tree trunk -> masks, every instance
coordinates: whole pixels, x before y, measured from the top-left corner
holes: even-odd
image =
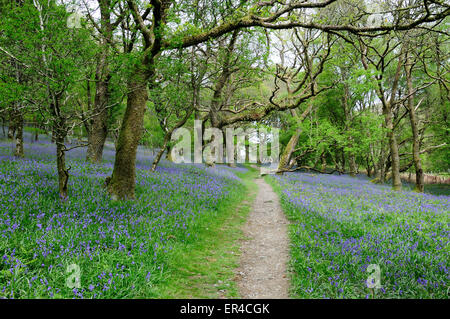
[[[23,138],[23,128],[24,122],[23,115],[21,114],[17,114],[16,119],[16,146],[14,156],[17,157],[23,158],[24,157]]]
[[[339,152],[336,146],[334,153],[334,158],[333,160],[335,165],[335,169],[340,173],[345,171],[345,167],[340,165],[340,161],[341,161]]]
[[[372,176],[378,177],[379,176],[379,172],[376,164],[374,164],[373,167],[373,172]]]
[[[233,157],[232,159],[228,158],[227,153],[226,147],[224,147],[224,154],[223,158],[226,158],[227,166],[232,168],[236,168],[237,167],[236,162],[235,152],[233,152],[232,157]],[[226,145],[227,145],[226,132],[223,131],[223,129],[222,128],[223,135],[223,144]],[[258,155],[258,164],[262,164],[261,163]]]
[[[173,162],[172,153],[172,147],[169,143],[165,148],[166,152],[166,157],[165,157],[167,161]]]
[[[2,133],[4,137],[6,136],[5,127],[5,119],[6,118],[2,117]]]
[[[380,89],[379,92],[379,97],[383,102],[383,112],[385,119],[385,124],[389,141],[391,161],[392,175],[392,186],[394,190],[401,190],[402,186],[400,175],[400,163],[397,140],[396,139],[393,116],[393,112],[392,108],[394,104],[398,87],[401,71],[404,61],[403,59],[406,47],[402,45],[402,51],[400,57],[398,61],[397,67],[392,86],[390,101],[386,101]]]
[[[65,157],[64,140],[64,136],[62,135],[57,137],[56,136],[57,162],[58,179],[59,189],[59,194],[61,199],[66,199],[68,195],[68,186],[69,174],[66,168]]]
[[[138,145],[143,133],[143,120],[148,98],[147,85],[148,78],[142,70],[136,69],[130,77],[128,85],[127,107],[124,116],[117,144],[114,168],[111,178],[107,186],[110,193],[113,199],[135,199],[135,164]]]
[[[324,151],[321,156],[321,170],[322,172],[326,172],[327,165],[326,156],[326,152]]]
[[[418,192],[424,192],[424,176],[420,156],[420,146],[418,126],[418,120],[416,114],[414,103],[414,92],[412,80],[412,64],[409,54],[405,66],[405,71],[407,80],[408,94],[408,103],[409,114],[411,126],[413,137],[413,144],[412,148],[413,156],[413,160],[415,168],[416,175],[415,190]]]
[[[31,141],[32,142],[37,142],[39,139],[39,126],[38,121],[36,117],[37,116],[33,117],[33,119],[34,125],[33,123],[34,131],[34,136],[32,136]]]
[[[372,167],[370,161],[370,155],[366,157],[366,172],[368,177],[370,178],[372,175]]]
[[[86,158],[86,161],[93,163],[100,163],[102,159],[103,150],[108,131],[108,105],[110,101],[109,83],[111,78],[111,72],[108,65],[109,47],[109,42],[112,37],[112,30],[110,8],[111,5],[109,0],[99,0],[101,19],[101,27],[104,33],[101,41],[101,51],[99,60],[97,65],[95,77],[96,81],[96,90],[94,104],[94,115],[91,122],[88,138],[88,146]]]
[[[378,166],[376,162],[375,161],[375,156],[374,152],[375,152],[373,145],[374,144],[370,144],[370,152],[368,161],[368,165],[371,165],[373,170],[372,175],[373,176],[377,177],[379,175]]]
[[[153,173],[156,169],[166,148],[166,146],[163,146],[156,156],[152,164],[151,172],[152,171]]]
[[[291,160],[293,154],[297,146],[300,137],[302,132],[301,128],[299,127],[292,136],[282,154],[280,160],[278,167],[278,171],[282,171],[282,170],[287,168]],[[297,120],[297,124],[300,125],[311,112],[313,108],[313,104],[312,101],[300,116],[297,115],[297,111],[294,109],[290,110],[292,116]]]
[[[385,143],[384,145],[387,136],[384,136],[380,144],[380,155],[377,164],[376,163],[377,168],[377,172],[376,179],[377,179],[379,183],[385,183],[386,173],[386,152]]]
[[[55,143],[56,141],[56,133],[54,128],[52,128],[51,139],[51,143]]]
[[[152,170],[152,172],[156,170],[156,168],[160,161],[162,156],[168,145],[171,135],[166,133],[163,145],[161,149],[156,156],[152,164],[151,172]]]
[[[350,98],[350,90],[349,86],[346,82],[344,85],[344,91],[343,100],[342,104],[345,117],[345,129],[348,130],[351,125],[352,117],[351,113]],[[352,177],[356,176],[356,162],[355,155],[352,150],[351,150],[348,154],[349,169],[349,173]],[[349,142],[348,146],[352,149],[353,148],[353,139],[350,135],[349,140]]]
[[[248,141],[245,145],[245,162],[248,163],[250,162],[250,141]]]
[[[278,167],[278,171],[283,171],[281,170],[287,169],[292,157],[293,152],[294,153],[295,149],[297,146],[301,133],[301,129],[297,129],[293,135],[291,137],[282,154],[280,158],[280,161]]]
[[[389,139],[389,143],[391,155],[392,180],[392,186],[394,190],[401,190],[402,186],[399,169],[400,169],[400,162],[399,157],[398,146],[394,130],[393,123],[393,116],[391,107],[390,106],[385,109],[385,121],[388,132],[387,134]]]
[[[97,86],[95,99],[94,106],[94,115],[92,119],[88,137],[88,141],[89,145],[87,150],[86,161],[93,163],[99,163],[102,161],[102,157],[104,146],[106,139],[108,131],[108,113],[107,104],[109,100],[109,95],[108,91],[109,83],[109,79],[103,81],[98,81]]]
[[[8,130],[8,139],[12,140],[12,138],[13,140],[15,135],[16,129],[16,122],[15,113],[14,115],[12,111],[10,114],[10,116]]]
[[[351,153],[349,153],[349,172],[352,177],[356,176],[357,171],[355,155]]]
[[[406,47],[402,46],[395,73],[391,89],[389,101],[385,96],[382,82],[378,77],[376,93],[381,101],[382,103],[383,113],[385,120],[385,126],[388,132],[387,133],[389,141],[389,145],[391,154],[392,178],[392,186],[394,190],[401,190],[402,185],[401,182],[399,168],[399,157],[398,146],[394,130],[393,117],[393,112],[392,108],[394,105],[399,85],[399,81],[404,61],[404,56]],[[367,47],[363,44],[361,55],[364,68],[368,71],[367,56]],[[384,178],[385,170],[380,170],[380,183]],[[381,63],[375,66],[380,67],[382,72],[384,72],[385,64]],[[381,156],[381,160],[384,160],[384,156]],[[384,145],[381,145],[382,149],[384,149]]]
[[[173,161],[171,153],[172,149],[170,142],[173,132],[177,129],[183,126],[187,121],[191,115],[194,109],[194,107],[193,107],[188,111],[186,111],[186,114],[183,119],[182,119],[171,129],[167,131],[166,132],[164,139],[163,146],[157,155],[153,162],[151,171],[155,171],[158,164],[165,150],[166,149],[167,149],[167,153],[166,157],[169,161]]]

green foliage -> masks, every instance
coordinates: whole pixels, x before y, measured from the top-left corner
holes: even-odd
[[[144,120],[144,135],[142,140],[143,144],[152,149],[163,147],[162,142],[164,138],[164,132],[162,129],[155,113],[154,107],[154,103],[149,103],[150,105],[145,115]]]

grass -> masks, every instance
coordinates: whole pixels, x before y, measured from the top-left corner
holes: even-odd
[[[236,285],[234,269],[239,266],[239,243],[242,238],[242,227],[245,222],[252,203],[256,195],[254,179],[256,170],[249,167],[249,172],[238,174],[247,190],[238,194],[218,210],[217,218],[206,219],[196,228],[197,240],[178,244],[172,252],[169,258],[172,270],[168,274],[159,294],[160,298],[232,298],[239,297]]]

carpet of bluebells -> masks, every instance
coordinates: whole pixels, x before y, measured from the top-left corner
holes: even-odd
[[[152,157],[148,150],[139,149],[137,163],[137,200],[132,202],[110,201],[103,188],[105,178],[111,174],[114,160],[114,145],[107,145],[104,154],[104,163],[100,165],[85,164],[85,149],[77,148],[66,154],[70,168],[69,197],[66,201],[59,200],[55,159],[55,145],[46,140],[31,144],[31,135],[26,134],[25,159],[12,158],[13,146],[10,141],[0,140],[0,298],[127,298],[152,297],[164,275],[167,258],[175,243],[195,240],[195,229],[206,219],[218,213],[218,207],[237,193],[243,193],[243,187],[237,174],[245,168],[206,168],[200,165],[176,165],[163,162],[154,174],[150,172]],[[75,277],[80,274],[80,288],[76,287]]]
[[[437,196],[429,194],[420,194],[407,190],[395,193],[388,185],[375,185],[366,179],[343,176],[300,173],[290,173],[283,176],[270,176],[269,180],[280,195],[283,208],[291,220],[291,227],[293,282],[294,296],[301,298],[448,298],[450,274],[449,240],[450,236],[450,196]],[[381,288],[369,289],[367,283],[376,283],[370,264],[377,264],[381,272],[380,279]]]

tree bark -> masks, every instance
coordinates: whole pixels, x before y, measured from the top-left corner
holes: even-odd
[[[11,111],[10,114],[8,129],[8,139],[13,140],[16,132],[16,117],[13,111]]]
[[[93,116],[88,134],[88,146],[86,158],[86,161],[93,163],[100,163],[102,159],[103,150],[108,131],[108,106],[110,99],[109,84],[111,77],[108,59],[109,55],[109,43],[112,37],[112,30],[110,10],[111,5],[109,0],[99,0],[98,2],[100,7],[102,36],[101,41],[101,50],[99,60],[97,65],[95,78],[96,84],[96,90],[94,104]]]
[[[23,115],[21,114],[17,114],[16,119],[16,146],[14,154],[15,158],[16,157],[24,158],[23,136],[23,128],[24,122]]]
[[[173,162],[172,154],[171,150],[172,152],[172,146],[169,144],[167,144],[165,148],[166,152],[166,157],[165,155],[166,160],[171,161],[169,162]]]
[[[400,170],[400,162],[399,157],[398,146],[394,130],[393,123],[393,116],[391,108],[389,104],[384,110],[385,120],[386,126],[388,130],[387,134],[389,139],[389,143],[391,155],[392,179],[392,186],[394,190],[401,190],[402,184],[401,182],[399,168]]]
[[[237,167],[236,162],[235,152],[233,152],[232,159],[228,158],[227,153],[226,147],[225,146],[224,148],[224,152],[223,156],[224,160],[226,157],[227,166],[232,168],[236,168]],[[227,132],[222,129],[223,137],[223,144],[226,146],[227,144],[226,133]],[[257,164],[261,164],[261,163],[258,155]],[[234,141],[233,142],[234,144]],[[260,142],[261,144],[261,141]]]
[[[370,146],[370,151],[365,157],[366,173],[369,178],[372,176],[373,168],[371,160],[371,155],[372,151]]]
[[[350,97],[350,89],[348,84],[344,82],[344,94],[342,100],[343,100],[342,104],[345,117],[345,129],[348,130],[351,125],[352,118],[351,114]],[[354,153],[352,149],[348,154],[349,170],[349,175],[353,177],[356,176],[356,161]],[[353,139],[350,135],[349,140],[349,147],[353,149]],[[347,72],[343,73],[346,74]]]
[[[6,136],[5,127],[5,119],[6,118],[2,117],[2,133],[4,137]]]
[[[39,139],[39,123],[38,125],[37,120],[36,118],[34,119],[35,123],[35,129],[34,140],[36,143]]]
[[[290,139],[281,156],[280,161],[278,167],[278,171],[282,171],[285,169],[287,169],[297,145],[302,132],[301,128],[297,128],[295,132]],[[297,119],[298,126],[300,125],[311,112],[313,108],[313,103],[311,102],[302,114],[299,117],[295,109],[290,110],[292,116]]]
[[[56,143],[56,133],[54,128],[52,128],[51,137],[51,143]]]
[[[68,195],[68,186],[69,174],[66,168],[65,156],[64,135],[60,135],[56,137],[57,168],[58,174],[59,195],[61,199],[66,199]]]
[[[341,160],[342,170],[345,171],[346,171],[346,161],[344,149],[342,149],[341,152]]]
[[[165,138],[164,143],[162,147],[158,153],[157,154],[152,164],[151,172],[152,170],[152,172],[156,170],[157,166],[159,163],[163,154],[167,147],[168,141],[169,140]]]
[[[424,176],[420,156],[420,146],[418,125],[418,121],[415,109],[414,102],[414,92],[412,80],[412,62],[410,56],[408,55],[405,65],[405,70],[407,82],[408,94],[408,101],[407,103],[408,107],[411,126],[413,138],[412,148],[413,156],[413,160],[416,174],[415,191],[420,192],[424,192]]]
[[[321,170],[322,172],[326,172],[327,164],[326,155],[326,151],[324,151],[321,156]]]
[[[106,107],[109,100],[108,88],[109,86],[109,79],[97,82],[97,86],[94,107],[94,115],[91,124],[88,137],[88,146],[86,158],[86,161],[93,163],[99,163],[102,161],[102,157],[104,146],[106,139],[108,131],[108,110]]]
[[[127,90],[127,105],[123,119],[117,143],[115,161],[113,172],[111,177],[107,182],[107,189],[113,199],[135,199],[135,177],[137,148],[144,132],[143,123],[148,97],[147,85],[154,84],[149,82],[155,81],[155,61],[161,52],[162,48],[162,33],[160,28],[166,20],[168,10],[172,1],[163,0],[165,1],[152,1],[153,19],[151,29],[148,29],[143,20],[135,3],[132,0],[127,2],[138,28],[142,33],[144,40],[144,46],[141,51],[143,55],[141,60],[136,62],[128,79]]]
[[[297,129],[291,137],[282,154],[280,157],[280,161],[278,167],[278,171],[282,171],[282,170],[287,168],[291,160],[293,154],[298,143],[301,133],[301,129]]]
[[[149,77],[145,72],[137,68],[130,77],[128,85],[127,105],[117,143],[115,161],[113,173],[107,187],[113,199],[135,199],[135,165],[137,149],[138,145],[143,133],[143,120],[148,98],[147,83]]]
[[[354,154],[350,152],[348,155],[349,157],[349,172],[350,176],[355,177],[357,173],[356,161],[355,156]]]
[[[383,95],[382,90],[379,86],[379,98],[382,99],[383,109],[383,113],[385,120],[385,126],[387,130],[387,135],[389,142],[390,154],[391,158],[392,180],[392,186],[394,190],[401,190],[402,186],[400,175],[400,163],[397,139],[396,139],[393,116],[393,112],[392,108],[394,104],[395,98],[397,92],[400,76],[401,70],[403,63],[403,54],[401,54],[398,60],[397,69],[394,78],[392,88],[391,97],[387,102]],[[404,52],[404,47],[402,47],[402,51]],[[383,173],[387,173],[384,169]],[[379,181],[381,181],[385,178],[383,178]]]
[[[378,161],[376,165],[377,169],[375,170],[377,171],[376,178],[377,179],[379,183],[385,183],[386,179],[386,155],[385,140],[387,136],[384,136],[380,144],[380,155]]]

